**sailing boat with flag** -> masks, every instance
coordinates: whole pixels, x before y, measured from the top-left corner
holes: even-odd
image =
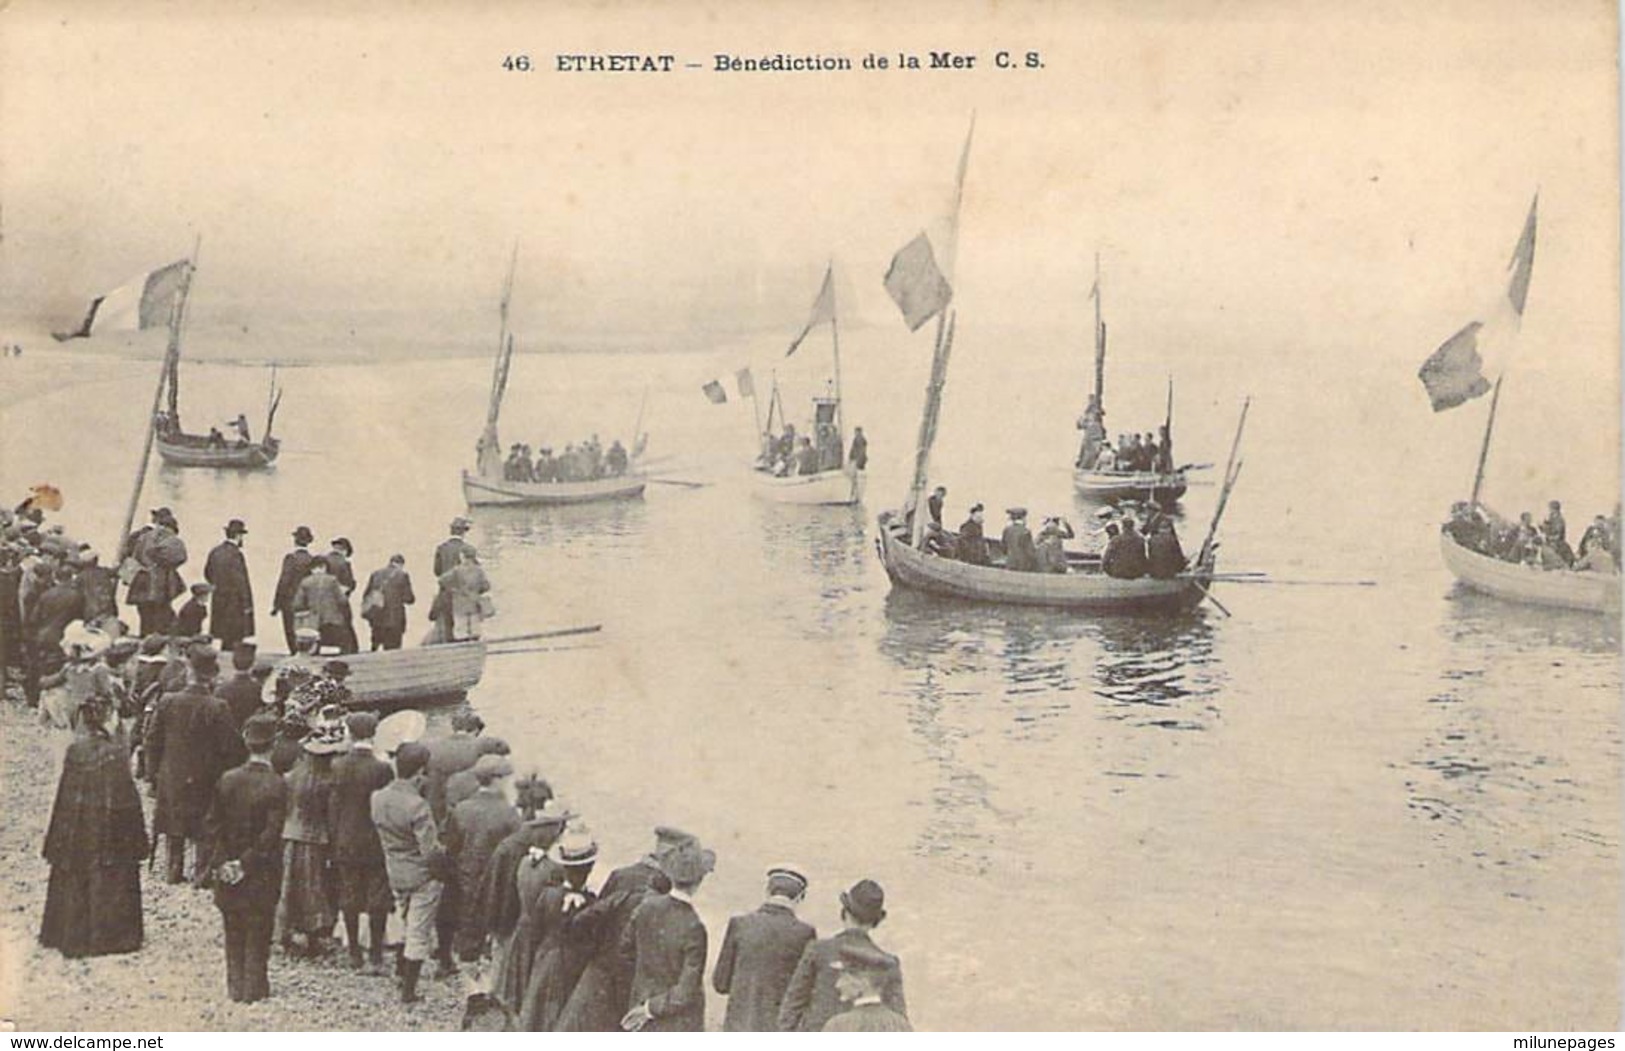
[[[509,313],[518,253],[515,246],[501,297],[498,352],[495,359],[486,421],[476,446],[476,471],[462,471],[462,485],[467,506],[544,506],[578,504],[638,497],[643,495],[647,480],[637,468],[637,461],[646,445],[641,408],[635,429],[635,442],[626,471],[587,478],[551,480],[526,480],[509,477],[499,437],[498,425],[514,353],[514,338],[509,329]]]
[[[1505,355],[1518,335],[1530,288],[1538,224],[1538,194],[1534,198],[1508,267],[1510,274],[1508,286],[1482,318],[1469,321],[1434,352],[1422,365],[1417,375],[1425,387],[1434,413],[1453,409],[1488,393],[1492,394],[1469,500],[1457,503],[1440,532],[1441,554],[1448,569],[1466,587],[1509,601],[1619,616],[1622,605],[1617,550],[1602,571],[1539,567],[1519,557],[1518,542],[1506,542],[1518,528],[1480,501],[1505,371]],[[1500,360],[1493,386],[1485,375],[1486,354]]]
[[[260,440],[253,440],[246,416],[241,415],[224,430],[217,427],[206,433],[187,433],[179,413],[181,342],[190,287],[196,268],[196,249],[192,257],[159,268],[93,300],[82,323],[75,331],[52,333],[58,342],[90,337],[112,331],[136,331],[165,326],[170,330],[153,411],[153,432],[148,445],[155,443],[164,462],[173,466],[237,469],[258,469],[272,466],[280,452],[280,442],[271,434],[281,398],[273,366],[265,425]]]
[[[864,466],[846,461],[842,406],[839,333],[833,266],[830,262],[806,325],[788,348],[785,357],[794,355],[814,329],[826,323],[830,326],[833,377],[824,394],[814,397],[811,433],[797,437],[785,414],[776,375],[772,384],[766,424],[761,430],[764,444],[752,475],[755,495],[770,502],[799,505],[852,506],[861,503],[866,481]],[[739,375],[742,389],[748,384],[754,400],[754,385],[745,369]],[[775,420],[784,428],[775,432]]]
[[[955,333],[952,280],[957,221],[971,141],[969,132],[960,159],[951,217],[940,253],[928,234],[922,232],[896,253],[883,283],[912,331],[934,318],[937,322],[934,352],[916,448],[914,476],[902,512],[888,511],[879,516],[877,550],[893,586],[945,597],[986,603],[1042,606],[1103,613],[1170,613],[1190,610],[1210,597],[1217,549],[1216,530],[1241,466],[1235,457],[1242,433],[1239,425],[1217,510],[1201,550],[1186,571],[1165,579],[1146,576],[1126,579],[1106,575],[1099,556],[1067,551],[1065,572],[1023,572],[1001,565],[1002,552],[982,564],[963,561],[936,546],[934,537],[928,539],[924,499]]]
[[[1115,449],[1111,458],[1102,459],[1102,451],[1110,444],[1105,426],[1104,387],[1107,329],[1102,317],[1102,299],[1099,252],[1095,259],[1095,278],[1090,295],[1095,307],[1094,331],[1095,335],[1094,387],[1077,425],[1083,433],[1083,440],[1075,462],[1074,487],[1080,495],[1090,500],[1106,503],[1134,500],[1153,503],[1164,508],[1170,508],[1185,495],[1188,487],[1186,472],[1198,465],[1174,466],[1172,447],[1173,382],[1169,377],[1166,414],[1154,455],[1148,463],[1139,465],[1125,462],[1128,450]]]

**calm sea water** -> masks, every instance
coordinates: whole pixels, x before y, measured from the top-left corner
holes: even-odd
[[[1265,570],[1287,579],[1376,580],[1376,587],[1219,586],[1229,619],[1211,606],[1178,620],[1106,619],[941,604],[891,590],[873,551],[873,516],[903,495],[929,352],[926,339],[860,329],[842,334],[848,418],[871,436],[870,496],[864,510],[779,508],[753,501],[744,477],[754,428],[748,404],[706,405],[698,385],[750,360],[765,391],[776,340],[699,355],[523,355],[515,364],[502,437],[537,444],[630,435],[645,388],[652,455],[703,489],[653,484],[642,501],[577,509],[477,512],[472,535],[494,580],[497,634],[602,622],[602,635],[491,661],[472,702],[498,734],[589,818],[609,867],[637,857],[660,821],[692,829],[721,857],[699,900],[716,944],[728,914],[753,907],[766,864],[795,858],[814,875],[807,916],[827,932],[837,923],[837,890],[866,875],[885,884],[891,914],[878,939],[903,957],[912,1015],[921,1028],[1613,1028],[1620,986],[1620,671],[1618,622],[1518,608],[1459,591],[1438,560],[1436,521],[1469,484],[1484,406],[1429,416],[1407,351],[1383,363],[1349,337],[1335,369],[1283,371],[1283,350],[1198,345],[1121,353],[1107,380],[1108,428],[1148,430],[1161,421],[1166,371],[1177,372],[1176,437],[1180,460],[1223,462],[1243,392],[1255,393],[1240,484],[1222,528],[1222,568]],[[483,418],[489,363],[473,359],[284,369],[283,457],[274,471],[254,476],[154,469],[142,505],[175,508],[197,572],[228,517],[245,517],[262,616],[292,527],[352,538],[361,572],[402,551],[427,605],[429,553],[462,503],[458,480]],[[1087,367],[1077,332],[997,331],[962,327],[934,470],[956,520],[974,500],[1089,517],[1070,497],[1069,467]],[[63,519],[106,546],[121,520],[150,390],[105,380],[90,362],[74,385],[12,407],[0,422],[0,478],[9,488],[49,479],[69,496]],[[1564,497],[1573,533],[1616,499],[1614,389],[1554,370],[1508,386],[1487,495],[1506,511]],[[254,368],[187,366],[185,412],[195,425],[263,405],[265,375]],[[1594,454],[1552,456],[1535,420],[1606,419]],[[776,364],[795,415],[822,378],[824,344]],[[1181,530],[1193,549],[1209,521],[1216,489],[1193,488]]]

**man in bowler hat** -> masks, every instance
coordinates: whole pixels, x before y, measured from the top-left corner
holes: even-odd
[[[864,878],[840,895],[843,929],[831,937],[813,942],[805,949],[787,989],[779,1014],[780,1029],[784,1031],[816,1032],[821,1030],[840,1010],[840,998],[835,985],[841,970],[833,966],[847,948],[855,946],[881,954],[886,963],[879,985],[883,1002],[887,1007],[906,1018],[900,962],[874,945],[870,934],[886,917],[883,888],[873,880]]]
[[[284,781],[271,767],[269,759],[277,728],[274,718],[263,714],[250,717],[241,735],[249,757],[246,762],[220,776],[205,823],[208,858],[205,868],[214,887],[215,904],[223,916],[228,995],[235,1002],[254,1002],[270,996],[267,965],[282,874],[282,832],[286,811],[288,790]]]
[[[281,616],[287,647],[290,653],[294,652],[296,643],[295,602],[300,584],[308,574],[315,558],[308,549],[315,536],[308,527],[301,525],[291,534],[296,548],[284,556],[275,592],[271,616]]]

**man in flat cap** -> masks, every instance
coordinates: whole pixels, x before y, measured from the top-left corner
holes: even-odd
[[[715,855],[695,842],[678,847],[665,856],[661,863],[673,886],[668,893],[647,895],[639,904],[622,938],[622,953],[629,951],[634,962],[630,1001],[633,1006],[621,1019],[621,1029],[654,1032],[703,1031],[705,1003],[704,972],[708,947],[707,931],[691,902],[705,876],[714,869]]]
[[[1007,510],[1009,521],[1002,534],[1002,542],[1006,556],[1006,569],[1023,572],[1037,572],[1040,566],[1033,537],[1026,523],[1027,511],[1024,507],[1014,507]]]
[[[513,767],[505,756],[484,753],[470,769],[479,786],[475,793],[452,808],[446,827],[445,844],[456,870],[456,882],[462,893],[454,943],[457,958],[467,964],[476,963],[487,951],[491,924],[479,905],[487,868],[496,848],[522,824],[518,811],[505,797],[504,781],[513,775]]]
[[[909,1032],[913,1029],[906,1017],[886,1006],[881,993],[892,959],[879,950],[854,944],[843,947],[839,957],[830,964],[837,971],[836,990],[843,1005],[843,1011],[823,1026],[823,1032]]]
[[[238,732],[225,702],[213,694],[218,674],[218,660],[212,650],[194,646],[188,655],[189,677],[184,688],[162,699],[144,742],[148,774],[155,777],[156,791],[153,824],[154,834],[163,833],[167,841],[166,880],[173,885],[184,881],[186,841],[192,841],[196,852],[192,879],[196,883],[203,875],[202,839],[204,817],[219,777],[231,767],[238,753]]]
[[[873,942],[871,932],[885,919],[884,890],[873,880],[864,878],[840,895],[843,929],[832,937],[815,941],[807,946],[786,991],[779,1017],[781,1031],[819,1032],[840,1010],[840,998],[836,990],[836,980],[840,973],[833,965],[847,948],[854,946],[878,952],[888,961],[879,985],[882,998],[888,1008],[907,1018],[900,964],[896,957],[883,953]]]
[[[205,822],[208,851],[206,870],[214,888],[215,903],[223,917],[228,996],[236,1002],[254,1002],[270,995],[267,965],[282,874],[282,833],[286,812],[288,790],[284,781],[270,766],[269,754],[277,733],[275,719],[263,713],[248,719],[241,736],[249,759],[219,778]]]
[[[308,574],[315,557],[308,549],[315,536],[308,527],[301,525],[294,530],[292,536],[295,548],[284,556],[275,592],[271,616],[281,616],[287,646],[290,653],[294,652],[296,643],[295,602],[300,584]]]
[[[961,524],[956,543],[955,556],[959,561],[975,565],[988,565],[990,561],[983,529],[984,515],[984,507],[980,502],[972,506],[965,522]]]
[[[364,963],[359,939],[361,914],[367,915],[370,936],[367,957],[372,973],[382,974],[386,921],[394,906],[380,838],[371,815],[371,797],[394,779],[390,765],[374,753],[374,741],[379,719],[372,712],[353,712],[345,720],[350,742],[349,751],[334,760],[329,801],[329,817],[339,908],[345,928],[350,966],[359,971]]]
[[[239,641],[255,634],[252,587],[242,547],[247,530],[243,520],[234,518],[225,525],[225,539],[209,552],[204,569],[204,579],[214,587],[209,626],[210,633],[218,639],[223,650],[232,650]]]
[[[778,1032],[778,1014],[786,989],[807,944],[816,938],[815,928],[799,919],[795,910],[803,900],[809,883],[800,866],[785,863],[768,868],[765,901],[755,912],[731,917],[713,973],[713,986],[718,993],[729,997],[724,1022],[724,1031]]]
[[[396,777],[389,784],[372,795],[371,813],[383,849],[388,877],[406,932],[398,976],[401,1003],[416,1003],[420,998],[416,989],[424,962],[435,949],[436,918],[442,892],[445,856],[431,810],[421,794],[430,752],[419,742],[406,742],[395,752]]]
[[[638,906],[650,894],[666,894],[673,884],[663,868],[664,860],[675,851],[698,842],[691,834],[666,825],[655,828],[656,844],[650,855],[612,872],[601,889],[599,897],[584,918],[600,932],[597,946],[558,1020],[557,1031],[619,1031],[630,993],[632,969],[622,951],[622,939]]]

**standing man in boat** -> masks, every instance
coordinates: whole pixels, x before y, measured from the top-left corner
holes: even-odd
[[[276,588],[271,616],[281,616],[287,648],[291,654],[296,650],[296,630],[294,601],[300,584],[308,573],[315,557],[307,550],[315,535],[308,527],[301,525],[291,534],[296,548],[284,556]]]
[[[370,624],[371,650],[397,650],[401,648],[406,624],[406,605],[416,604],[410,576],[404,569],[405,560],[402,554],[391,555],[388,565],[370,574],[363,596],[362,615]]]
[[[1075,537],[1074,530],[1064,517],[1053,516],[1045,518],[1036,542],[1039,571],[1049,573],[1068,573],[1068,565],[1063,541]]]
[[[983,526],[985,511],[983,504],[977,503],[971,507],[968,518],[960,527],[956,544],[955,556],[960,561],[968,564],[985,566],[991,564],[983,531]]]
[[[867,449],[868,443],[862,427],[855,427],[850,449],[848,460],[855,471],[862,471],[866,469],[867,459]]]
[[[1021,506],[1007,509],[1009,521],[1001,536],[1006,558],[1005,569],[1021,572],[1036,572],[1039,568],[1036,548],[1031,534],[1026,524],[1027,510]]]
[[[943,524],[942,518],[947,490],[945,486],[937,485],[928,498],[928,511],[931,522],[940,528]]]
[[[230,651],[244,638],[254,636],[254,610],[251,584],[242,547],[247,530],[243,520],[234,518],[225,525],[225,539],[209,552],[204,569],[205,580],[214,588],[210,621],[210,632],[219,642],[223,651]]]

